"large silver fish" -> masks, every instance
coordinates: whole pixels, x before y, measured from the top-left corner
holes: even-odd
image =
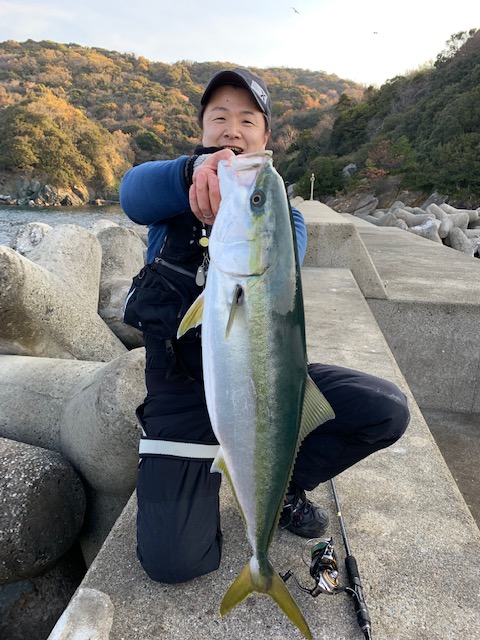
[[[203,293],[187,313],[179,329],[179,336],[192,327],[202,323],[203,365],[207,405],[213,429],[221,445],[211,471],[221,471],[229,480],[244,520],[253,556],[227,591],[221,603],[220,612],[224,615],[253,592],[269,594],[306,637],[311,639],[311,632],[300,610],[269,560],[268,551],[277,526],[298,450],[304,437],[323,422],[334,417],[332,409],[308,375],[302,291],[293,222],[283,181],[272,165],[271,152],[238,155],[220,163],[218,173],[220,182],[221,206],[212,229],[209,245],[210,262],[206,286]]]

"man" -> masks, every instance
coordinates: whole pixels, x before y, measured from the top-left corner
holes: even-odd
[[[271,99],[263,80],[243,68],[218,72],[209,82],[202,97],[199,121],[203,131],[202,144],[192,156],[169,161],[148,162],[132,169],[124,176],[121,186],[121,204],[126,214],[136,223],[149,225],[147,265],[135,280],[126,304],[125,321],[143,330],[146,350],[146,375],[147,397],[136,412],[144,432],[140,446],[141,459],[138,475],[137,556],[151,579],[172,583],[185,581],[216,569],[220,561],[222,541],[218,500],[220,475],[210,473],[215,441],[205,404],[202,373],[200,331],[192,330],[179,340],[175,338],[180,319],[202,289],[208,264],[207,237],[220,205],[217,169],[219,161],[235,154],[265,150],[271,127]],[[328,514],[308,499],[305,492],[328,480],[370,454],[395,442],[407,428],[409,414],[405,395],[391,383],[363,373],[331,365],[309,364],[309,374],[333,407],[336,417],[308,436],[301,447],[287,494],[280,524],[291,532],[307,538],[323,536],[328,525]],[[306,227],[300,212],[293,208],[299,257],[302,261],[306,248]]]

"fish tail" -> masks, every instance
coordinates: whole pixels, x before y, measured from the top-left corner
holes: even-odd
[[[301,611],[282,580],[278,574],[274,571],[272,575],[272,582],[271,587],[267,592],[275,601],[282,610],[308,640],[312,640],[312,635],[307,623]]]
[[[272,572],[270,578],[265,585],[259,586],[254,579],[249,562],[242,570],[225,594],[220,606],[220,614],[223,616],[234,608],[252,593],[257,592],[269,595],[296,626],[307,640],[312,640],[312,634],[304,617],[298,606],[288,590],[284,582],[272,567]]]

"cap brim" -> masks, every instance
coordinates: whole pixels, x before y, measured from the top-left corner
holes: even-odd
[[[219,74],[213,77],[207,86],[201,100],[202,105],[206,104],[213,91],[222,86],[230,84],[233,85],[240,86],[247,89],[251,93],[248,82],[240,75],[236,72],[227,70],[219,73]]]

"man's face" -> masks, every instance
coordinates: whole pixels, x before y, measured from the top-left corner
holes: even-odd
[[[265,117],[253,98],[247,90],[241,87],[226,85],[215,90],[212,94],[203,114],[203,132],[202,143],[204,147],[215,147],[226,148],[243,153],[250,153],[265,150],[270,131],[266,132],[266,122]]]

